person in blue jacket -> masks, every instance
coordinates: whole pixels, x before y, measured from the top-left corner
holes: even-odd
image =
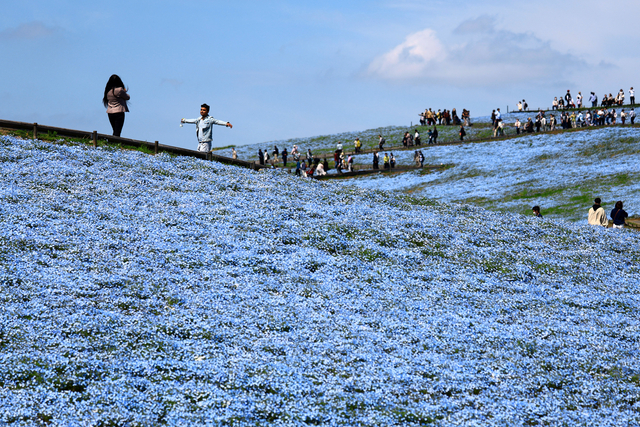
[[[610,216],[613,221],[613,228],[620,228],[618,229],[624,228],[625,224],[625,220],[628,216],[627,212],[623,210],[623,201],[616,201],[615,208],[611,211]]]

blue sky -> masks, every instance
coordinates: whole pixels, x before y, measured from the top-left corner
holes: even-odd
[[[519,99],[526,99],[531,107],[545,106],[568,89],[585,95],[594,90],[598,96],[634,86],[640,63],[636,50],[640,37],[636,30],[640,6],[638,1],[547,1],[526,2],[449,0],[445,1],[235,1],[35,1],[5,2],[0,19],[0,54],[4,60],[0,73],[0,118],[112,133],[101,99],[108,76],[116,72],[130,89],[131,101],[122,136],[191,148],[197,147],[192,124],[179,128],[180,117],[197,118],[201,102],[211,104],[214,117],[232,122],[234,129],[216,127],[214,145],[243,144],[413,123],[424,108],[469,108],[473,116],[489,115],[492,108],[513,108]]]

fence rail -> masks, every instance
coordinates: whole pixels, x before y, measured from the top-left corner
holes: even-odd
[[[111,135],[100,134],[95,131],[86,131],[55,127],[33,123],[22,122],[3,120],[0,119],[0,128],[32,132],[33,139],[37,139],[39,134],[46,134],[55,133],[56,136],[91,140],[96,148],[99,140],[113,145],[120,144],[152,150],[157,154],[162,152],[174,155],[193,157],[205,160],[214,160],[219,162],[248,168],[256,170],[262,168],[253,162],[250,162],[218,155],[210,152],[202,152],[158,143],[158,141],[151,142],[118,137]]]

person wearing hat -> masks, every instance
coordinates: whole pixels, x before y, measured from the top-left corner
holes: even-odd
[[[219,120],[209,116],[210,107],[206,103],[201,105],[200,113],[201,117],[194,119],[181,119],[181,123],[189,123],[196,124],[196,131],[199,144],[198,147],[198,151],[207,152],[211,151],[212,137],[213,134],[212,129],[212,125],[220,125],[232,128],[232,123],[220,120]]]

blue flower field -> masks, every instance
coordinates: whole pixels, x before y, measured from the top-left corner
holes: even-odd
[[[626,230],[607,230],[567,221],[488,211],[479,207],[340,183],[305,180],[277,170],[254,171],[188,158],[48,143],[0,136],[0,426],[195,426],[330,425],[363,426],[461,425],[472,426],[627,426],[640,424],[640,234]]]

